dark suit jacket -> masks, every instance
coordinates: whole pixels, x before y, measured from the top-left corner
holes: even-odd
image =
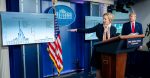
[[[131,24],[132,23],[128,22],[123,24],[122,33],[120,34],[124,35],[127,35],[131,33],[132,32],[131,29]],[[142,25],[141,23],[135,22],[135,33],[142,34],[143,34]]]
[[[88,33],[96,32],[96,35],[100,41],[102,41],[104,28],[103,29],[103,24],[97,24],[97,25],[91,28],[87,29],[77,29],[77,32],[81,32]],[[110,37],[112,37],[116,36],[116,28],[113,26],[111,26],[110,31]]]

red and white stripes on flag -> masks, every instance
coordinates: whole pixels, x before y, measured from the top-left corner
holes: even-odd
[[[55,36],[56,40],[53,42],[48,42],[48,49],[49,55],[53,62],[56,67],[56,68],[59,74],[62,70],[63,68],[63,62],[62,53],[61,40],[59,28],[56,17],[56,15],[54,15],[54,26],[55,30],[54,33],[55,31]]]
[[[49,41],[48,45],[49,51],[49,55],[52,60],[53,61],[55,66],[56,66],[58,73],[60,73],[62,71],[63,67],[62,55],[62,51],[60,39],[60,34],[55,41],[56,42],[50,43]]]

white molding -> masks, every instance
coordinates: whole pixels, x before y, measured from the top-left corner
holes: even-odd
[[[101,3],[110,4],[114,4],[114,0],[85,0],[83,1],[88,1]]]
[[[1,26],[1,22],[0,22],[0,78],[10,78],[9,50],[8,50],[8,47],[4,47],[2,46],[2,29],[1,30],[2,26]],[[0,11],[6,11],[6,0],[0,0]],[[1,20],[0,21],[1,21]]]
[[[0,11],[6,11],[6,1],[4,0],[0,0]]]

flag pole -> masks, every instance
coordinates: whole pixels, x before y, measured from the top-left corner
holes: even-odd
[[[53,73],[53,78],[54,78],[55,74],[54,73],[54,62],[52,67]]]
[[[57,1],[58,0],[52,0],[53,2],[52,1],[53,7],[54,17],[56,17],[56,10],[55,5]],[[60,76],[60,74],[57,70],[58,76]],[[55,18],[55,20],[56,20],[56,19]],[[53,64],[54,64],[54,63],[53,62]]]
[[[53,0],[52,1],[52,5],[54,16],[54,18],[56,13],[55,6],[55,2],[57,1]],[[55,68],[54,70],[55,66],[53,62],[53,67],[52,65],[53,69],[52,67],[53,73],[53,78],[55,78],[55,72],[54,74],[55,70]]]

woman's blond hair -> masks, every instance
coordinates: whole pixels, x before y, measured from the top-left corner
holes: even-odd
[[[105,13],[104,12],[103,17],[106,16],[107,16],[110,21],[111,23],[114,18],[114,15],[111,13]]]

